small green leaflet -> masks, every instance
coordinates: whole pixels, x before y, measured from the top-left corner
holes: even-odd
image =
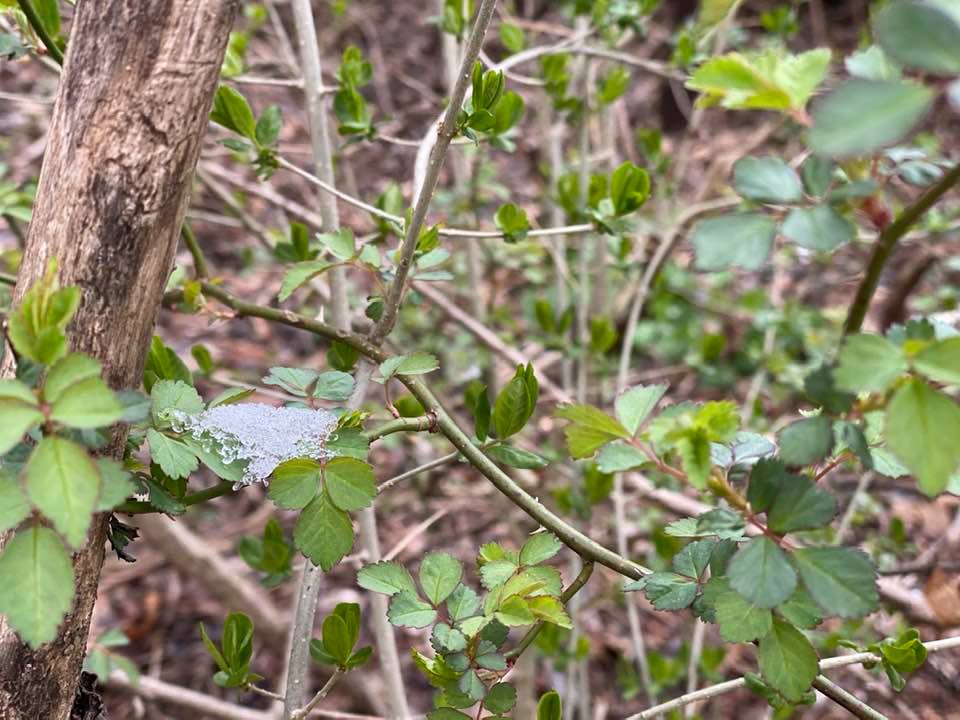
[[[435,621],[437,614],[433,607],[418,597],[415,593],[405,589],[394,595],[391,599],[388,609],[388,618],[391,623],[399,627],[420,628],[426,627]]]
[[[575,459],[590,457],[602,446],[608,442],[618,439],[631,439],[631,434],[621,423],[595,407],[588,405],[569,405],[558,409],[555,413],[555,417],[572,421],[564,430],[566,436],[569,451]]]
[[[855,239],[857,230],[855,224],[828,204],[805,208],[795,208],[790,211],[780,229],[783,236],[803,247],[820,252],[829,252]]]
[[[15,527],[30,514],[30,505],[16,477],[0,466],[0,534]]]
[[[641,385],[631,388],[617,397],[615,404],[616,413],[619,420],[631,436],[636,434],[640,426],[649,415],[666,392],[668,384],[645,386]]]
[[[268,496],[279,507],[285,509],[304,509],[314,498],[320,489],[320,467],[318,462],[308,459],[291,459],[274,468],[268,488]]]
[[[788,701],[799,702],[808,690],[818,672],[818,657],[813,647],[804,635],[791,624],[774,617],[772,631],[759,641],[759,666],[764,680],[781,693]]]
[[[737,266],[749,270],[758,270],[767,259],[776,233],[777,224],[773,218],[761,213],[734,213],[700,221],[694,226],[691,237],[695,252],[695,266],[698,270],[709,271],[723,270],[731,266]]]
[[[789,563],[783,551],[767,537],[756,537],[751,540],[733,557],[728,567],[728,577],[731,587],[747,600],[761,608],[772,608],[784,601],[793,593],[797,582],[796,573]]]
[[[407,355],[402,355],[389,358],[381,363],[379,368],[383,382],[396,375],[419,375],[431,372],[439,367],[439,362],[435,356],[427,353],[415,353]]]
[[[924,349],[913,358],[913,364],[919,372],[931,380],[951,384],[960,384],[960,337],[952,337],[932,344]]]
[[[741,196],[758,202],[778,204],[800,202],[803,198],[803,189],[801,181],[796,172],[780,158],[770,156],[764,157],[747,156],[740,159],[733,165],[734,187]]]
[[[26,470],[26,491],[33,505],[52,521],[56,528],[75,549],[83,545],[100,490],[100,477],[96,466],[82,447],[71,441],[55,436],[45,436],[31,454]]]
[[[185,478],[198,469],[198,459],[191,449],[184,443],[179,440],[171,438],[149,427],[146,437],[150,445],[151,458],[160,466],[164,473],[172,479]]]
[[[520,563],[527,566],[534,565],[547,561],[559,552],[562,547],[562,544],[553,533],[541,532],[533,535],[525,542],[520,552]]]
[[[908,368],[903,350],[879,335],[857,334],[846,338],[839,354],[839,362],[835,374],[836,387],[851,392],[883,392]]]
[[[863,616],[876,610],[878,599],[875,581],[875,570],[871,561],[865,554],[851,548],[820,548],[802,548],[793,553],[794,562],[806,588],[815,601],[829,614],[847,618]]]
[[[373,469],[368,463],[349,457],[338,457],[327,462],[323,469],[323,474],[326,490],[330,498],[336,506],[345,511],[354,511],[363,509],[370,506],[376,496],[376,488],[373,475]]]
[[[770,609],[759,607],[743,598],[739,593],[728,589],[717,597],[715,601],[716,622],[719,626],[722,639],[727,642],[750,642],[764,637],[771,631],[773,617]]]
[[[417,592],[413,578],[407,570],[397,562],[383,561],[363,567],[358,573],[357,578],[358,583],[361,587],[370,591],[390,595],[406,590],[413,594]],[[456,591],[448,601],[448,606],[456,594]]]
[[[353,547],[353,528],[349,516],[342,510],[336,507],[325,491],[319,494],[301,511],[294,529],[294,541],[297,548],[313,562],[327,572],[341,560]]]
[[[826,416],[814,416],[795,421],[781,431],[778,438],[780,446],[779,458],[786,464],[792,466],[801,466],[813,464],[827,456],[833,448],[834,438],[831,419]]]
[[[438,552],[430,552],[422,560],[419,572],[420,584],[425,594],[434,606],[438,605],[448,598],[460,583],[463,572],[462,564],[448,553]]]
[[[335,264],[321,260],[312,260],[297,263],[290,267],[285,273],[278,296],[279,302],[284,302],[298,289],[313,279],[335,266]]]
[[[74,576],[70,557],[56,534],[48,528],[35,526],[18,533],[6,546],[0,556],[0,577],[5,579],[0,585],[0,614],[4,615],[20,637],[34,649],[55,638],[59,624],[72,605],[74,590]]]

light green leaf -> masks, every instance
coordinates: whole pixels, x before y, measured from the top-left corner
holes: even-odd
[[[198,468],[198,459],[191,449],[183,442],[169,437],[149,427],[146,437],[150,445],[151,458],[160,466],[164,473],[172,479],[186,478]]]
[[[554,416],[572,421],[565,429],[568,447],[573,457],[578,459],[590,456],[604,444],[616,439],[630,439],[631,434],[621,423],[595,407],[588,405],[570,405],[559,408]]]
[[[556,691],[552,690],[542,695],[538,703],[537,710],[537,720],[562,720],[563,714],[561,697]]]
[[[617,418],[631,435],[635,435],[640,426],[649,415],[663,396],[668,388],[667,383],[647,386],[640,385],[631,388],[617,397],[615,404]]]
[[[487,693],[483,703],[484,708],[492,712],[501,714],[508,712],[515,706],[517,699],[517,692],[515,688],[507,683],[499,682],[491,687]]]
[[[799,702],[810,687],[818,672],[818,657],[813,647],[804,635],[793,626],[775,617],[772,630],[767,636],[761,639],[759,647],[759,666],[764,680],[781,693],[788,701]]]
[[[806,629],[811,629],[822,623],[824,614],[807,592],[801,588],[796,591],[788,600],[777,606],[777,612],[785,619],[798,627]]]
[[[460,562],[450,554],[442,552],[431,552],[426,555],[420,564],[419,575],[420,584],[428,599],[436,606],[443,602],[459,585],[463,572],[463,568]]]
[[[0,534],[15,527],[30,514],[30,505],[17,479],[10,473],[0,466]]]
[[[862,552],[847,548],[825,547],[821,548],[800,548],[793,553],[793,559],[808,592],[819,605],[829,614],[847,618],[861,617],[875,610],[878,603],[878,597],[875,580],[875,569],[869,558]]]
[[[875,25],[878,42],[885,52],[893,58],[906,66],[944,75],[960,75],[960,25],[955,17],[932,4],[920,2],[896,2],[888,5],[877,15]]]
[[[497,620],[507,627],[512,627],[532,624],[536,619],[526,600],[518,596],[511,596],[501,603],[494,615]]]
[[[785,463],[792,466],[800,466],[809,465],[817,462],[829,454],[833,447],[834,439],[831,419],[826,416],[814,416],[795,421],[782,430],[778,437],[780,448],[779,458]]]
[[[412,628],[423,628],[433,623],[436,619],[437,614],[431,605],[422,600],[414,593],[408,590],[402,590],[391,598],[388,609],[388,619],[393,625]]]
[[[19,442],[28,431],[45,419],[43,414],[35,405],[26,403],[22,400],[8,397],[0,397],[0,417],[2,421],[0,425],[0,455],[5,454]]]
[[[302,368],[278,367],[271,367],[268,375],[262,379],[264,384],[279,387],[288,393],[301,397],[308,397],[316,387],[319,375],[316,371]]]
[[[458,622],[470,617],[479,609],[480,605],[479,597],[473,589],[466,585],[460,584],[446,600],[447,610],[451,620]]]
[[[940,382],[952,384],[960,384],[960,337],[951,337],[935,343],[925,348],[913,359],[913,363],[917,370],[929,379]]]
[[[162,421],[169,420],[173,411],[179,411],[188,414],[197,414],[203,410],[204,404],[196,390],[191,386],[181,381],[165,380],[157,380],[151,388],[151,398],[153,402],[153,413],[155,418]]]
[[[789,563],[785,554],[773,541],[766,537],[755,537],[739,550],[728,566],[728,577],[731,587],[747,600],[761,608],[772,608],[784,601],[792,594],[796,586],[796,573]]]
[[[321,373],[317,376],[312,397],[339,402],[347,400],[352,393],[354,385],[353,377],[349,373],[338,371],[329,371]]]
[[[529,598],[526,601],[528,607],[535,617],[539,620],[545,621],[562,628],[568,629],[572,629],[573,624],[561,601],[557,597],[541,595]]]
[[[216,92],[212,111],[210,115],[210,120],[255,142],[256,138],[256,126],[253,113],[246,99],[243,95],[233,88],[227,85],[221,85]]]
[[[535,395],[531,399],[530,385],[528,379],[528,370],[520,364],[517,368],[514,376],[498,394],[495,401],[492,416],[494,429],[501,439],[505,439],[522,430],[534,411],[536,399]],[[529,372],[532,377],[532,367]]]
[[[262,113],[255,126],[255,139],[258,144],[265,147],[273,145],[278,139],[283,123],[282,111],[280,107],[276,105],[270,105]]]
[[[437,652],[446,653],[455,652],[459,652],[467,648],[467,643],[466,638],[461,631],[451,627],[445,623],[438,623],[434,627],[431,637],[431,644]]]
[[[819,105],[813,115],[814,123],[809,135],[809,144],[816,153],[831,156],[848,156],[866,154],[895,143],[907,135],[931,108],[934,92],[921,84],[904,81],[881,81],[853,79],[848,81]]]
[[[635,447],[622,442],[610,442],[603,445],[597,458],[597,467],[603,473],[613,473],[626,471],[643,466],[651,461],[642,451]]]
[[[780,158],[771,156],[763,157],[746,156],[740,159],[733,165],[733,182],[737,193],[744,197],[758,202],[778,204],[799,202],[803,197],[803,187],[800,179],[796,172]]]
[[[54,639],[61,621],[72,605],[74,590],[74,576],[70,558],[61,541],[52,530],[41,526],[34,526],[19,533],[7,544],[0,556],[0,576],[5,580],[0,585],[0,615],[4,615],[17,634],[34,649]]]
[[[332,263],[320,260],[298,262],[286,270],[278,297],[279,302],[284,302],[298,289],[314,278],[333,267]]]
[[[101,364],[95,359],[82,353],[71,353],[60,360],[49,369],[43,385],[44,398],[47,403],[55,403],[65,390],[76,383],[91,378],[100,376],[101,370]]]
[[[50,415],[51,419],[69,427],[82,429],[108,426],[119,420],[124,413],[124,409],[106,383],[99,377],[89,377],[65,388],[53,404]]]
[[[638,582],[628,584],[623,587],[626,592],[636,589],[642,589],[646,597],[657,610],[678,610],[688,607],[695,599],[698,587],[697,582],[688,577],[671,572],[657,572]]]
[[[96,462],[101,480],[100,491],[96,507],[96,511],[106,511],[112,509],[137,492],[137,486],[133,481],[130,473],[125,470],[122,463],[109,458],[98,458]]]
[[[406,590],[415,595],[417,591],[415,583],[408,570],[397,562],[382,561],[377,563],[365,566],[358,572],[357,579],[359,585],[370,591],[390,595]]]
[[[510,445],[502,444],[498,444],[490,447],[486,450],[487,455],[499,462],[514,468],[535,470],[544,468],[550,463],[543,457],[534,453]]]
[[[696,224],[692,232],[691,241],[694,246],[696,259],[695,266],[698,270],[710,271],[723,270],[732,265],[751,270],[757,270],[762,266],[770,252],[776,232],[776,222],[772,217],[759,213],[734,213],[701,221]]]
[[[372,467],[367,463],[350,457],[339,457],[331,460],[323,467],[323,474],[326,490],[334,504],[341,509],[347,511],[360,510],[370,506],[376,496],[376,490]]]
[[[540,532],[531,536],[523,545],[520,552],[520,563],[527,566],[536,565],[550,559],[562,549],[563,545],[556,536],[551,533],[545,532]]]
[[[828,204],[805,208],[794,208],[787,216],[781,227],[781,234],[801,246],[815,251],[828,252],[854,239],[856,235],[856,226]]]
[[[268,488],[268,496],[279,507],[286,509],[301,509],[306,507],[318,493],[320,486],[320,465],[316,461],[304,458],[285,461],[274,469]]]
[[[883,392],[908,368],[902,349],[879,335],[857,334],[846,339],[839,353],[839,362],[834,378],[838,389],[856,393],[861,392]]]
[[[352,524],[348,515],[333,504],[325,492],[321,492],[301,511],[294,529],[294,542],[296,547],[315,564],[321,567],[327,573],[352,549],[354,537]]]
[[[923,381],[913,380],[901,386],[887,406],[885,434],[888,446],[917,479],[920,487],[927,495],[933,496],[943,491],[951,474],[956,471],[960,462],[960,443],[944,440],[948,438],[960,438],[960,407],[948,396],[932,388]]]
[[[439,362],[434,355],[426,353],[415,353],[407,355],[402,355],[389,358],[380,364],[380,371],[382,378],[386,380],[396,375],[419,375],[431,372],[439,367]]]
[[[854,53],[847,57],[844,63],[849,74],[855,77],[872,80],[898,80],[902,78],[902,68],[884,53],[878,45],[872,45],[865,49]]]
[[[319,242],[330,251],[333,256],[342,261],[347,261],[355,257],[356,253],[356,243],[352,230],[342,227],[337,231],[332,233],[318,234],[316,237]]]
[[[100,477],[96,466],[82,447],[74,442],[55,436],[46,436],[40,442],[31,455],[26,467],[26,491],[33,505],[52,521],[55,527],[73,547],[78,548],[83,545],[100,489]]]

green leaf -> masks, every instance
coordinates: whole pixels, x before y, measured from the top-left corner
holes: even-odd
[[[343,558],[353,547],[353,527],[348,515],[332,503],[326,492],[321,492],[301,511],[294,529],[294,542],[297,548],[315,564],[327,572]]]
[[[960,443],[944,442],[945,438],[960,438],[960,407],[948,396],[932,388],[921,380],[912,380],[898,389],[886,409],[885,434],[889,447],[917,479],[920,489],[928,495],[933,496],[943,491],[950,476],[960,464]]]
[[[346,372],[336,371],[329,371],[318,374],[313,390],[313,398],[335,401],[346,401],[351,396],[354,385],[353,377]]]
[[[829,188],[833,176],[834,164],[832,160],[818,155],[810,155],[801,167],[801,172],[804,186],[808,194],[817,197],[822,197]]]
[[[603,445],[615,439],[631,439],[631,434],[621,423],[595,407],[588,405],[570,405],[559,408],[555,413],[555,417],[569,420],[573,423],[565,428],[568,446],[572,456],[577,459],[588,457]]]
[[[735,190],[743,197],[759,202],[776,204],[795,203],[803,199],[803,187],[797,173],[781,159],[773,156],[763,157],[746,156],[740,159],[733,165],[733,181]]]
[[[92,378],[98,378],[101,373],[101,363],[95,359],[82,353],[71,353],[60,360],[49,369],[43,384],[44,401],[50,404],[55,403],[67,389],[79,382]]]
[[[68,347],[64,331],[80,304],[80,290],[76,286],[60,288],[57,276],[57,260],[49,260],[44,276],[28,290],[14,311],[9,314],[7,333],[10,342],[20,355],[41,365],[51,365],[67,353]]]
[[[531,394],[531,386],[529,378],[533,376],[532,366],[518,365],[515,375],[500,392],[495,400],[492,417],[495,431],[501,439],[505,439],[521,431],[535,410],[536,396]]]
[[[788,600],[777,606],[777,612],[789,622],[801,628],[811,629],[823,622],[823,613],[806,591],[801,588],[796,591]]]
[[[537,720],[562,720],[563,714],[561,697],[556,691],[552,690],[542,695],[538,703],[537,710]]]
[[[69,427],[81,429],[87,429],[108,426],[119,420],[124,413],[124,409],[106,383],[99,377],[89,377],[65,388],[51,407],[50,418]]]
[[[292,459],[282,463],[274,469],[268,488],[268,496],[279,507],[286,509],[301,509],[306,507],[318,493],[320,486],[320,464],[310,459]]]
[[[405,589],[394,595],[391,599],[388,609],[388,619],[392,624],[400,627],[419,628],[427,627],[436,620],[437,613],[431,605],[419,598],[415,593]]]
[[[255,129],[255,139],[258,145],[266,147],[272,145],[277,142],[283,123],[282,111],[280,107],[276,105],[271,105],[264,110],[257,122]]]
[[[544,468],[550,463],[543,457],[534,453],[510,445],[502,444],[490,446],[485,452],[489,456],[499,462],[514,468],[531,470]]]
[[[626,471],[640,467],[651,462],[649,458],[638,448],[621,442],[612,442],[603,445],[597,458],[597,467],[603,473],[613,473]]]
[[[793,592],[796,586],[796,573],[789,563],[785,554],[773,541],[766,537],[757,537],[752,539],[738,551],[728,566],[728,577],[731,587],[747,600],[761,608],[772,608],[786,600]]]
[[[40,526],[34,526],[19,533],[8,543],[0,555],[0,577],[5,579],[0,585],[0,615],[4,615],[19,637],[34,649],[54,639],[61,621],[72,605],[74,590],[74,576],[70,557],[57,535],[50,529]]]
[[[491,417],[491,409],[486,385],[479,381],[473,381],[467,387],[464,393],[465,404],[472,414],[474,419],[476,436],[482,443],[488,435]]]
[[[300,397],[309,397],[316,387],[319,376],[317,372],[309,369],[282,367],[271,367],[268,375],[262,379],[264,384],[278,387],[290,394]]]
[[[526,602],[533,615],[539,620],[545,621],[566,629],[572,629],[573,625],[572,621],[559,598],[551,596],[542,595],[529,598]]]
[[[639,428],[660,401],[668,388],[667,383],[647,386],[639,385],[628,390],[617,397],[615,402],[616,416],[631,436],[635,435]]]
[[[617,66],[601,78],[598,84],[597,100],[604,105],[609,105],[622,96],[629,87],[630,75],[623,67]]]
[[[494,616],[499,622],[508,627],[522,626],[531,624],[535,621],[535,617],[528,604],[527,600],[515,595],[508,598],[500,604]]]
[[[421,563],[419,573],[420,584],[428,599],[436,606],[443,602],[459,585],[463,572],[463,568],[460,562],[450,554],[441,552],[431,552],[425,556]]]
[[[773,619],[770,609],[760,607],[743,598],[739,593],[732,590],[727,590],[719,595],[715,601],[715,615],[722,639],[727,642],[750,642],[764,637],[771,631]]]
[[[776,232],[776,221],[771,217],[758,213],[735,213],[699,221],[693,229],[691,237],[696,256],[695,267],[699,270],[709,271],[722,270],[732,265],[741,267],[748,270],[757,270],[762,266],[770,252]]]
[[[803,466],[815,463],[828,455],[833,447],[834,439],[831,419],[827,416],[814,416],[795,421],[782,430],[778,437],[780,448],[779,457],[786,464],[790,466]]]
[[[678,610],[688,607],[695,599],[698,587],[697,582],[688,577],[670,572],[656,572],[640,581],[629,583],[623,587],[625,591],[642,589],[647,599],[658,610]]]
[[[30,515],[30,505],[17,479],[0,465],[0,533],[3,533],[15,527]]]
[[[18,398],[0,397],[0,416],[3,420],[0,424],[0,455],[6,454],[22,439],[25,434],[44,419],[43,413],[33,404],[28,404]]]
[[[787,477],[783,463],[778,460],[765,458],[757,462],[751,471],[747,497],[754,512],[765,512],[771,507]]]
[[[366,565],[358,572],[357,577],[358,585],[370,591],[390,595],[406,590],[415,595],[417,591],[415,583],[412,577],[405,567],[396,562],[383,561],[370,565]]]
[[[875,26],[878,42],[885,52],[905,66],[943,75],[960,75],[960,23],[956,17],[932,4],[919,2],[896,2],[888,5],[876,16]]]
[[[295,263],[285,272],[278,297],[279,302],[284,302],[298,289],[321,274],[335,266],[331,263],[323,260],[312,260]]]
[[[932,344],[924,349],[913,359],[913,363],[917,370],[931,380],[951,384],[960,384],[960,337],[952,337]]]
[[[825,526],[831,521],[837,510],[836,499],[831,493],[818,487],[808,477],[787,475],[780,485],[773,505],[768,511],[768,527],[776,533],[783,534],[796,531],[817,529]]]
[[[480,602],[477,593],[471,588],[461,583],[446,600],[447,610],[451,620],[458,622],[472,616],[480,607]]]
[[[459,652],[466,649],[467,645],[467,639],[461,631],[451,627],[445,623],[438,623],[434,627],[431,637],[431,644],[436,652],[443,653]]]
[[[152,392],[153,385],[158,380],[179,380],[188,385],[192,385],[192,377],[190,371],[176,353],[170,348],[165,345],[160,337],[154,336],[151,341],[144,369],[143,383],[147,392]]]
[[[866,154],[897,142],[907,135],[929,111],[934,97],[934,92],[921,84],[905,81],[883,81],[852,79],[845,83],[818,106],[813,115],[814,124],[809,134],[809,144],[815,153],[832,156],[846,156]]]
[[[350,260],[356,256],[356,241],[352,231],[348,228],[343,227],[332,233],[323,233],[316,236],[318,241],[329,250],[332,255],[339,260],[346,261]]]
[[[235,89],[227,85],[221,85],[218,89],[214,98],[213,109],[210,116],[210,120],[251,140],[256,142],[256,126],[253,113],[245,97]]]
[[[25,485],[27,493],[33,505],[52,521],[55,527],[73,547],[78,548],[83,545],[100,489],[100,479],[96,466],[82,447],[71,441],[54,436],[48,436],[43,438],[34,450],[27,464]]]
[[[146,436],[150,446],[151,458],[160,466],[164,473],[172,479],[185,478],[198,469],[198,459],[191,449],[184,443],[149,428]]]
[[[322,640],[324,648],[339,666],[345,666],[351,655],[353,646],[346,624],[342,618],[334,613],[325,618],[322,624]]]
[[[536,565],[546,561],[553,557],[562,549],[563,545],[556,536],[551,533],[545,532],[541,532],[533,535],[525,542],[521,549],[519,558],[521,565]]]
[[[525,238],[530,226],[526,211],[512,203],[507,203],[500,206],[495,214],[494,219],[497,228],[504,233],[504,239],[511,243],[521,241]]]
[[[610,198],[612,202],[615,214],[619,217],[634,212],[644,204],[649,196],[651,185],[649,176],[645,170],[628,161],[623,163],[611,174],[610,185]]]
[[[253,621],[245,614],[241,612],[232,612],[227,617],[224,623],[221,644],[223,657],[232,671],[239,671],[238,674],[246,674],[253,652],[252,642],[254,629]]]
[[[813,647],[804,635],[793,626],[775,617],[772,630],[768,635],[760,640],[758,657],[760,670],[764,680],[781,693],[788,701],[799,702],[810,687],[818,672],[818,657]]]
[[[862,552],[847,548],[820,548],[800,548],[793,553],[793,559],[807,590],[816,602],[830,614],[846,618],[861,617],[876,610],[878,599],[875,581],[875,570],[869,558]]]
[[[376,492],[372,467],[367,463],[353,458],[339,457],[331,460],[323,467],[323,474],[326,490],[334,504],[342,510],[347,511],[361,510],[372,505]]]
[[[902,349],[879,335],[858,334],[847,337],[840,351],[838,366],[834,376],[836,384],[839,389],[856,393],[861,392],[884,392],[908,367]]]
[[[153,413],[155,418],[160,421],[167,421],[175,414],[171,411],[177,411],[188,414],[197,414],[203,410],[204,404],[196,390],[190,385],[181,381],[164,380],[155,381],[151,389],[151,398],[153,402]]]
[[[389,358],[380,364],[379,368],[382,378],[386,380],[396,375],[419,375],[431,372],[439,367],[439,362],[434,355],[426,353],[415,353],[407,355],[402,355]]]
[[[501,714],[508,712],[515,706],[517,699],[517,691],[512,685],[502,682],[498,682],[489,689],[483,702],[483,707],[492,712]]]
[[[96,507],[96,511],[106,511],[112,509],[137,492],[137,486],[133,481],[130,473],[125,470],[122,463],[109,458],[97,458],[96,462],[100,477],[100,491]]]
[[[61,21],[58,0],[33,0],[33,4],[36,14],[43,26],[54,40],[60,35],[61,27]]]
[[[815,251],[828,252],[854,239],[856,235],[856,226],[828,204],[805,208],[794,208],[787,216],[781,228],[782,235],[801,246]]]

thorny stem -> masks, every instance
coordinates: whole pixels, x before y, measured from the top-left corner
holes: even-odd
[[[188,223],[184,222],[181,227],[181,236],[189,251],[193,260],[195,274],[198,279],[205,279],[209,277],[209,268],[205,257],[193,232]]]
[[[717,684],[686,694],[650,708],[640,713],[629,716],[626,720],[648,720],[659,717],[671,711],[685,706],[692,703],[713,698],[736,690],[746,685],[745,679],[741,678]],[[820,662],[821,671],[852,665],[879,662],[883,659],[870,652],[865,652],[828,658]],[[929,654],[952,649],[960,647],[960,637],[952,637],[923,643]]]
[[[569,525],[524,490],[477,447],[472,442],[420,378],[412,376],[398,376],[425,410],[435,414],[438,429],[463,455],[475,467],[520,508],[544,527],[557,535],[559,539],[585,560],[592,560],[630,578],[637,579],[653,571],[631,561],[606,548]],[[219,287],[208,282],[202,282],[202,289],[205,294],[217,299],[240,315],[261,318],[345,343],[373,361],[382,362],[388,355],[364,338],[337,330],[328,324],[285,310],[271,308],[242,301]],[[182,294],[175,292],[166,296],[165,301],[176,301]]]
[[[473,28],[465,46],[457,81],[450,95],[448,107],[440,126],[436,143],[431,151],[427,171],[422,186],[418,190],[412,218],[402,243],[394,279],[387,293],[382,316],[371,333],[370,340],[378,346],[393,330],[420,233],[426,217],[432,197],[438,183],[444,159],[456,129],[456,121],[471,80],[471,71],[476,61],[485,35],[495,9],[497,0],[482,0]]]
[[[960,163],[958,163],[903,211],[891,224],[884,228],[878,237],[864,276],[860,283],[844,324],[843,332],[844,336],[857,333],[861,328],[883,271],[897,243],[923,215],[960,181]]]
[[[852,694],[825,677],[821,675],[814,679],[812,686],[831,700],[845,709],[854,716],[866,720],[889,720],[886,716],[875,710]]]
[[[589,579],[594,569],[594,563],[586,560],[578,574],[569,587],[565,589],[560,598],[561,602],[567,603],[582,589]],[[546,624],[546,621],[539,621],[526,632],[517,645],[504,655],[509,660],[514,660],[520,656],[534,641]]]
[[[61,67],[64,63],[64,55],[54,40],[49,34],[46,28],[37,14],[30,0],[18,0],[19,6],[31,27],[43,43],[52,59]]]

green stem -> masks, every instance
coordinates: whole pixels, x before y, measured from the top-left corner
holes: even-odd
[[[185,221],[181,227],[181,236],[189,251],[193,260],[195,274],[198,279],[205,279],[209,277],[209,267],[202,250],[192,230]]]
[[[586,561],[583,565],[580,572],[571,584],[563,593],[560,599],[565,604],[569,602],[573,597],[586,583],[592,574],[595,564],[591,561]],[[504,654],[507,659],[519,657],[533,642],[547,623],[544,621],[540,621],[533,626],[521,639],[517,646]]]
[[[234,483],[230,481],[224,481],[201,491],[184,496],[179,502],[183,505],[189,507],[228,494],[233,491]],[[114,508],[114,512],[129,515],[146,514],[159,512],[156,507],[146,501],[127,501]]]
[[[397,376],[429,414],[433,414],[437,428],[463,455],[476,468],[516,505],[545,528],[556,534],[559,539],[585,560],[591,560],[630,578],[638,579],[652,571],[617,554],[588,537],[549,510],[524,490],[477,447],[447,412],[440,402],[419,378],[412,376]],[[291,311],[266,307],[242,301],[221,288],[208,282],[202,282],[203,293],[217,299],[240,315],[259,318],[300,329],[346,344],[372,360],[382,362],[388,356],[370,341]],[[175,302],[183,295],[176,292],[168,294],[165,301]]]
[[[889,720],[889,718],[860,700],[855,696],[834,683],[821,674],[812,683],[813,687],[856,717],[865,720]]]
[[[926,212],[960,181],[960,163],[944,175],[909,206],[903,210],[897,218],[880,233],[867,267],[865,275],[860,284],[845,321],[843,332],[845,336],[856,333],[860,330],[879,282],[881,274],[897,243]]]
[[[0,284],[8,285],[12,287],[16,285],[17,281],[17,277],[16,276],[3,273],[0,273]]]
[[[47,50],[50,56],[58,65],[63,66],[64,62],[64,57],[62,52],[48,32],[46,28],[37,14],[30,0],[18,0],[18,4],[28,21],[31,27],[43,43]]]
[[[423,432],[432,431],[434,427],[434,421],[428,416],[421,416],[412,418],[399,418],[385,423],[364,433],[365,436],[371,443],[388,435],[400,432]]]

